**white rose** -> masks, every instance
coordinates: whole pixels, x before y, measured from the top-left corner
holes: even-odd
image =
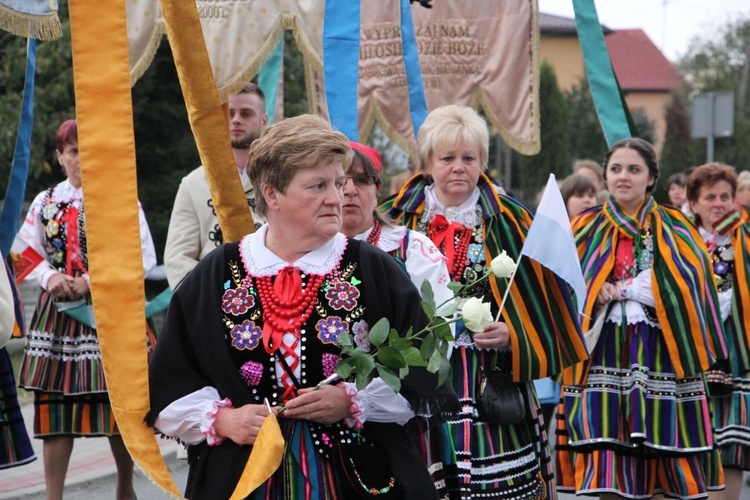
[[[491,261],[491,268],[494,275],[499,278],[510,278],[516,270],[516,262],[508,256],[504,249],[501,254],[500,254]]]
[[[483,303],[480,299],[473,297],[467,300],[463,305],[461,311],[462,318],[466,328],[474,332],[482,332],[487,324],[493,320],[490,308],[490,303]]]

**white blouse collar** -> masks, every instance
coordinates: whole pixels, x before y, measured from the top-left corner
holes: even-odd
[[[403,226],[389,227],[383,226],[381,232],[377,247],[386,252],[390,252],[399,248],[406,232],[407,228]],[[375,226],[373,226],[366,231],[355,236],[354,239],[362,241],[366,241]]]
[[[710,242],[714,242],[718,245],[726,245],[730,243],[731,239],[730,235],[723,235],[713,232],[707,231],[701,224],[698,228],[700,234],[704,241],[708,243]]]
[[[82,188],[76,188],[66,179],[57,185],[54,191],[54,197],[57,201],[64,202],[68,202],[74,200],[83,200],[83,192]]]
[[[478,187],[475,187],[468,199],[458,206],[449,206],[447,207],[440,202],[436,194],[434,185],[429,185],[425,190],[425,198],[428,212],[433,216],[440,214],[444,216],[450,222],[458,222],[463,224],[467,227],[472,227],[476,225],[476,208],[479,201],[480,193]]]
[[[265,224],[254,233],[244,236],[240,244],[240,253],[247,272],[253,276],[273,276],[290,265],[266,247],[265,240],[269,225]],[[308,253],[293,263],[292,266],[300,271],[308,274],[325,275],[332,271],[340,261],[347,244],[347,237],[338,232],[333,238],[317,249]]]

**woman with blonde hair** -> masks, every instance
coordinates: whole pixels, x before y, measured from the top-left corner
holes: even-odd
[[[508,279],[493,277],[475,284],[476,279],[486,273],[492,259],[504,251],[516,261],[532,220],[531,214],[515,200],[497,193],[484,171],[487,165],[489,137],[487,123],[472,108],[450,105],[435,109],[428,116],[418,134],[420,173],[409,181],[395,198],[382,207],[394,220],[429,237],[446,256],[452,281],[469,286],[469,295],[487,302],[493,317],[500,313],[498,318],[473,332],[460,323],[456,328],[455,346],[451,358],[451,379],[463,408],[457,417],[448,421],[444,441],[432,433],[430,446],[435,449],[429,464],[432,470],[444,470],[449,495],[453,498],[554,498],[554,480],[546,434],[532,380],[549,376],[585,358],[585,349],[567,285],[534,261],[521,259],[504,308],[500,312],[500,305],[509,283]],[[484,373],[498,369],[512,380],[523,396],[523,412],[515,420],[499,422],[479,412],[478,401]]]

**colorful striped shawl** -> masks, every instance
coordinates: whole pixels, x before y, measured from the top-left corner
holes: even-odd
[[[734,250],[734,268],[732,288],[733,292],[732,310],[730,318],[734,325],[734,341],[736,348],[735,354],[738,358],[741,370],[746,371],[750,370],[750,214],[746,207],[739,207],[736,213],[740,216],[732,219],[725,229],[731,233],[731,243]],[[715,230],[719,231],[723,228],[716,226]],[[731,219],[725,219],[727,223]]]
[[[513,355],[513,376],[516,381],[537,379],[553,375],[572,365],[584,360],[588,357],[575,308],[567,284],[551,272],[534,261],[524,257],[520,264],[502,315],[502,321],[508,324],[511,334],[511,344]],[[498,195],[486,176],[482,175],[477,183],[480,193],[479,203],[482,213],[486,258],[488,263],[504,249],[516,261],[532,220],[531,214],[516,201],[508,197]],[[425,189],[428,184],[418,175],[408,181],[399,194],[381,205],[380,210],[407,227],[415,230],[425,207]],[[492,292],[490,299],[499,307],[508,282],[493,277],[489,278]]]
[[[611,197],[600,209],[585,212],[573,221],[573,229],[587,287],[587,298],[584,310],[583,327],[585,331],[591,326],[597,296],[614,269],[616,246],[621,235],[632,236],[648,223],[653,235],[653,262],[652,285],[656,302],[656,312],[677,376],[681,378],[705,371],[719,359],[726,358],[726,348],[718,304],[718,298],[706,246],[696,229],[679,210],[658,206],[650,196],[644,201],[635,218],[625,215]]]

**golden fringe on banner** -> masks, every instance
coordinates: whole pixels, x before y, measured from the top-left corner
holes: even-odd
[[[131,66],[130,75],[130,85],[132,88],[135,84],[143,75],[150,66],[161,43],[163,37],[166,31],[163,22],[158,22],[156,30],[148,44],[146,50],[135,64]]]
[[[0,3],[0,29],[15,35],[27,38],[32,38],[44,41],[51,41],[61,38],[63,34],[61,25],[57,13],[53,12],[47,15],[34,15],[19,12]]]
[[[539,10],[537,1],[532,1],[531,5],[532,27],[530,34],[531,65],[532,71],[531,85],[532,127],[534,134],[534,142],[530,144],[521,142],[512,136],[497,118],[488,105],[484,102],[484,94],[480,92],[477,97],[477,104],[481,106],[488,120],[502,138],[511,148],[524,155],[536,155],[541,151],[540,130],[540,117],[539,94],[540,68],[539,54],[540,48]],[[472,107],[477,109],[476,105]]]
[[[312,66],[316,70],[322,72],[322,60],[300,28],[297,16],[284,13],[276,22],[270,34],[259,51],[259,55],[255,58],[253,63],[235,77],[233,81],[218,89],[219,96],[222,103],[228,102],[229,98],[235,95],[251,80],[256,76],[271,56],[283,36],[283,31],[291,31],[303,58],[306,69]],[[308,96],[310,91],[308,81]]]

